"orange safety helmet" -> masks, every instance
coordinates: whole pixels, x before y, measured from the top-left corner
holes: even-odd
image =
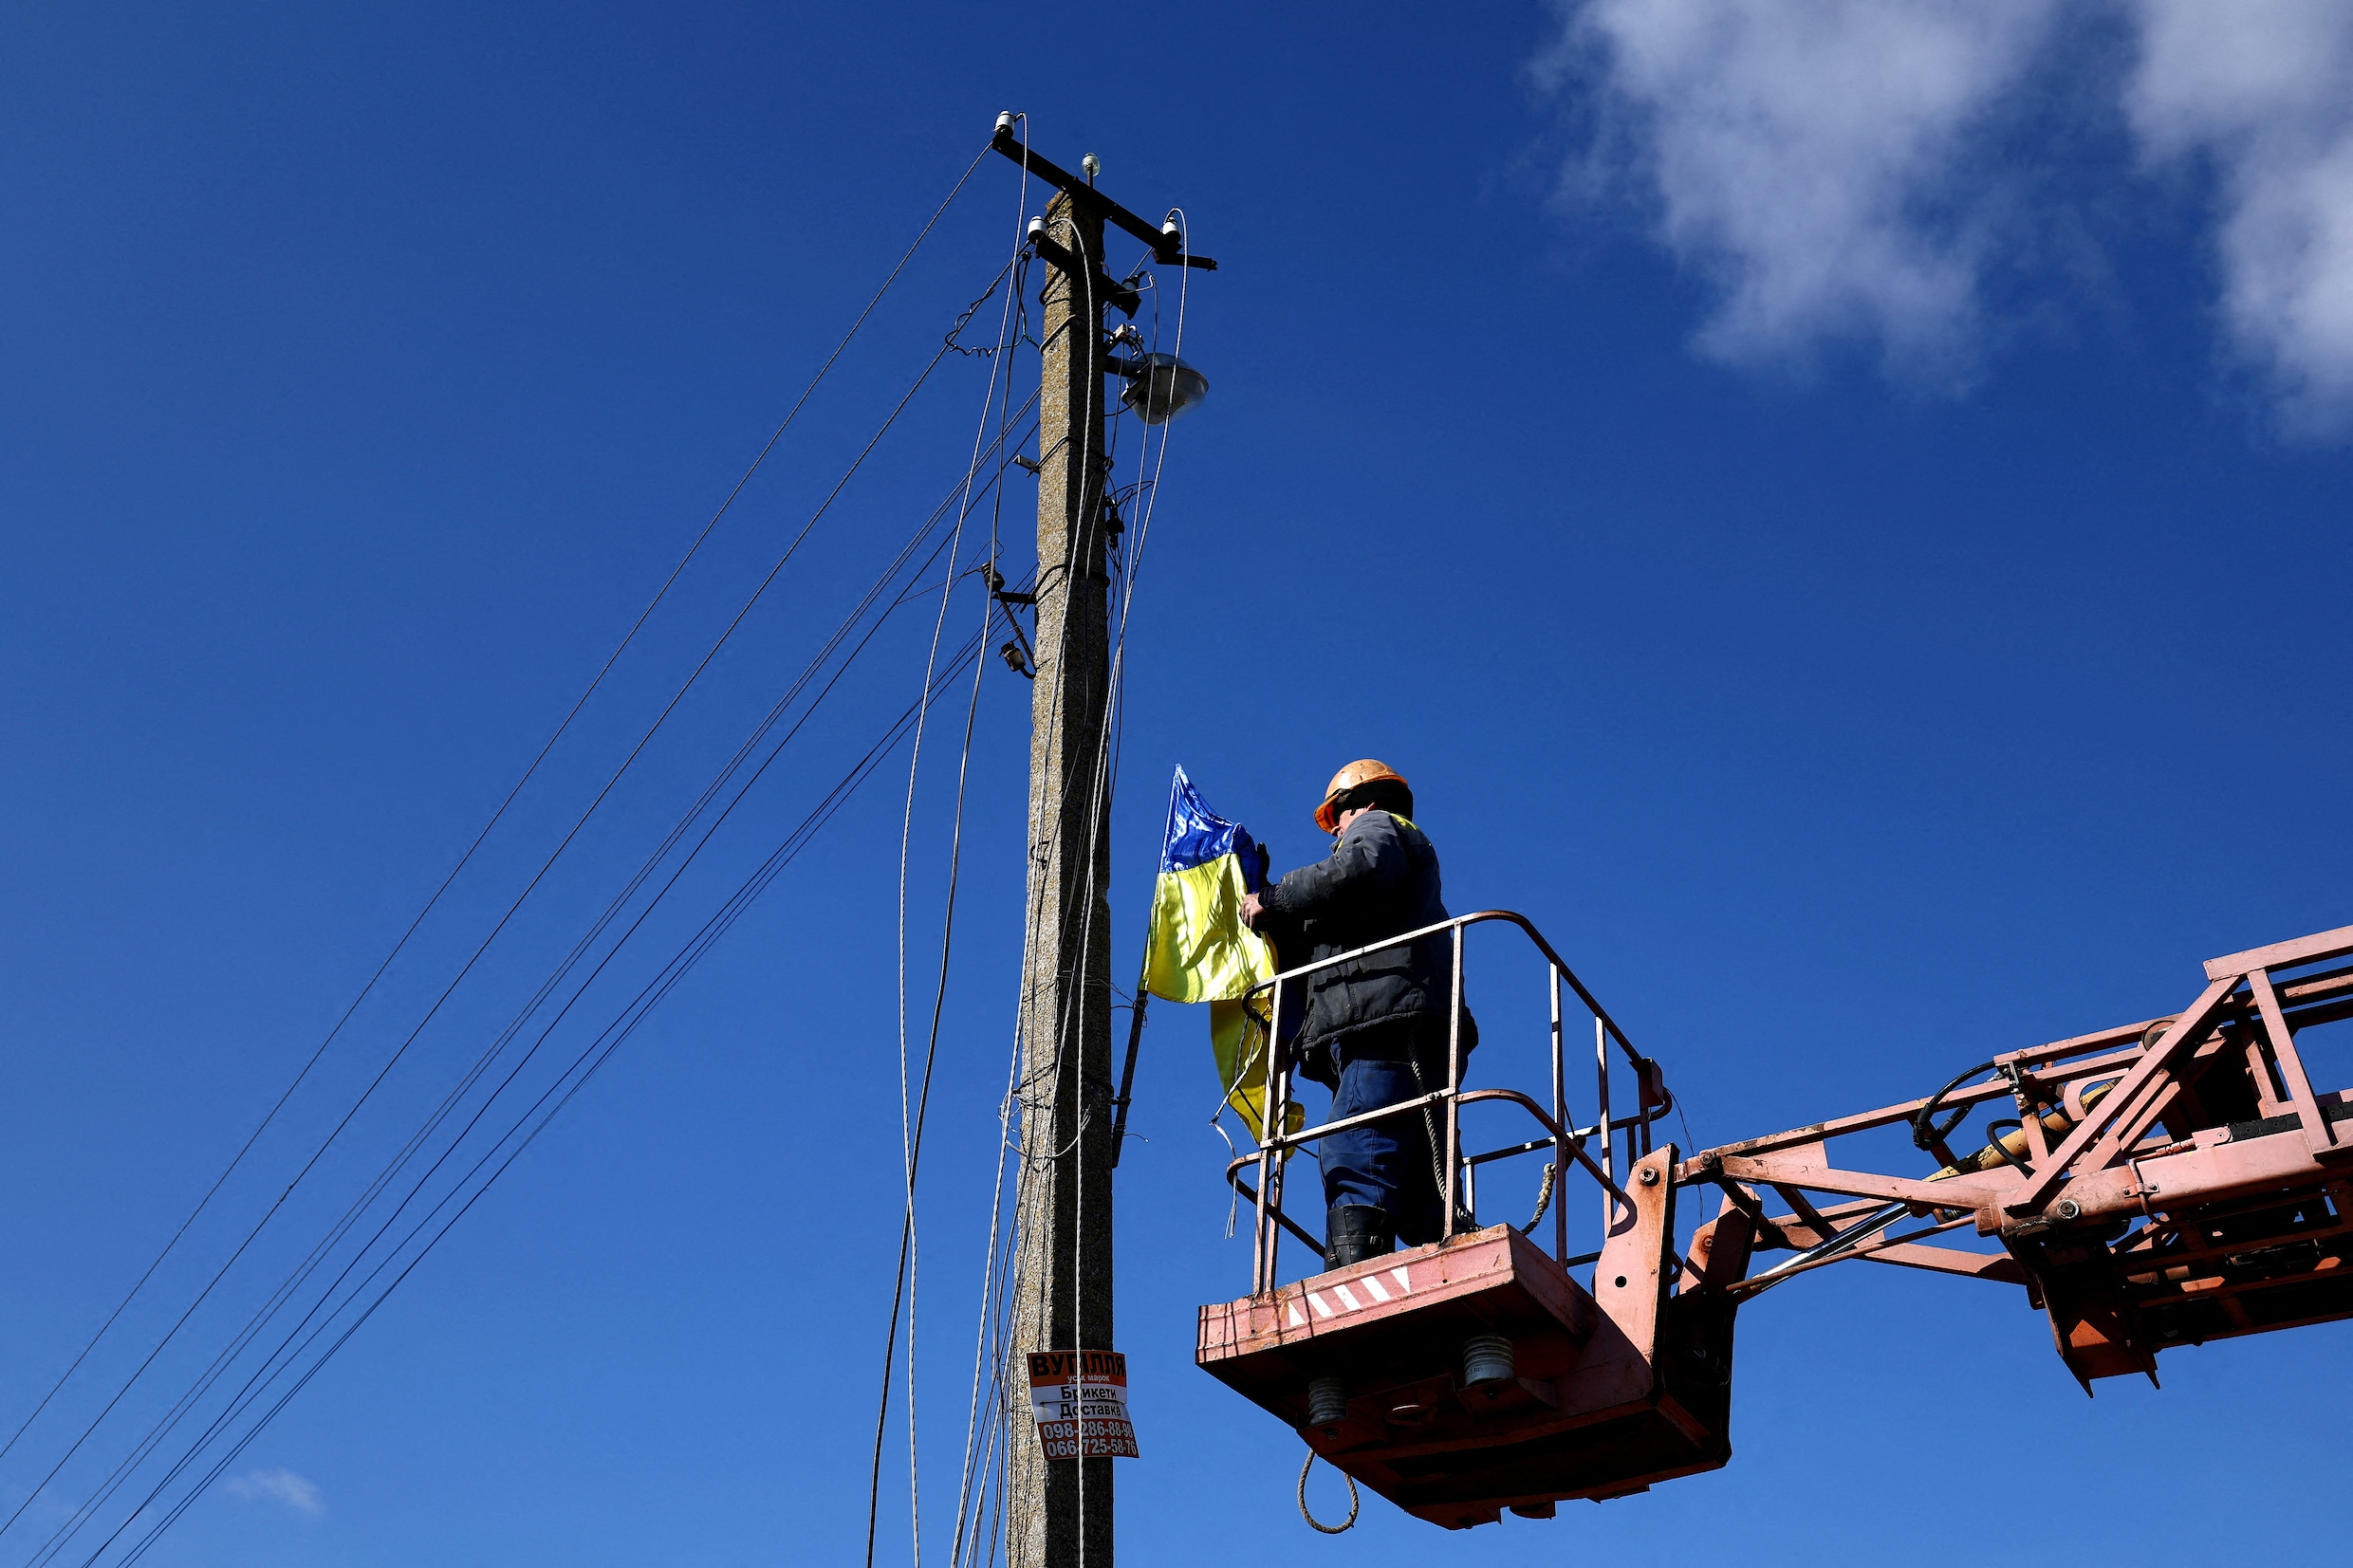
[[[1349,763],[1332,777],[1324,800],[1314,814],[1314,821],[1319,829],[1328,834],[1337,831],[1339,811],[1336,802],[1342,795],[1362,784],[1380,780],[1393,780],[1410,792],[1411,787],[1405,779],[1384,763],[1371,758]]]

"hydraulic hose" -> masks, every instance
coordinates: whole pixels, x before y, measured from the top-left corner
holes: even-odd
[[[1992,1136],[1986,1145],[1973,1154],[1940,1169],[1930,1180],[1983,1171],[2007,1164],[2022,1171],[2029,1171],[2026,1159],[2029,1142],[2020,1120],[1996,1120],[1988,1124],[1989,1134],[2000,1128],[2013,1129]],[[2061,1105],[2045,1105],[2038,1115],[2044,1130],[2053,1142],[2072,1130],[2077,1120]],[[2086,1091],[2081,1098],[2086,1113],[2110,1094],[2121,1079],[2102,1083]]]

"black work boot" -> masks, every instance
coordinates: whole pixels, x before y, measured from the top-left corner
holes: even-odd
[[[1390,1252],[1395,1245],[1391,1220],[1386,1211],[1377,1207],[1362,1205],[1343,1205],[1330,1208],[1327,1216],[1327,1244],[1324,1259],[1326,1272]]]

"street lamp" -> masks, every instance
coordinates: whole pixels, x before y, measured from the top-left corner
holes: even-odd
[[[1132,360],[1109,361],[1109,368],[1127,381],[1120,397],[1122,406],[1137,413],[1146,425],[1163,424],[1204,400],[1210,384],[1199,371],[1171,353],[1152,352]]]

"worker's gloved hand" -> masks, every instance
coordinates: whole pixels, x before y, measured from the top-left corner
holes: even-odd
[[[1240,906],[1241,917],[1247,927],[1255,930],[1265,913],[1259,894],[1253,892],[1246,895]]]

